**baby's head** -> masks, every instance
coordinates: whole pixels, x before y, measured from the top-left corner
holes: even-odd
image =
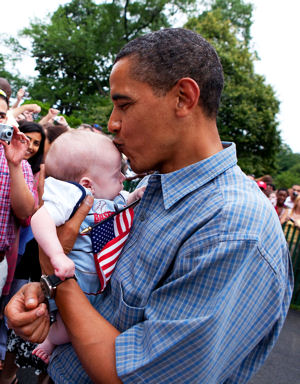
[[[89,189],[96,198],[111,199],[115,198],[123,188],[124,175],[121,172],[121,155],[110,139],[105,136],[82,130],[73,130],[60,135],[53,143],[50,148],[45,161],[46,175],[65,181],[71,181],[76,182]]]

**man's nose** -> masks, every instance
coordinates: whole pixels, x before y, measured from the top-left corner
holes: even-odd
[[[110,117],[110,118],[108,122],[108,130],[112,133],[117,133],[121,128],[121,120],[118,116],[113,110]]]

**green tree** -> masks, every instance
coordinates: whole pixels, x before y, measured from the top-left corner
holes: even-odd
[[[286,144],[282,144],[280,150],[277,155],[278,172],[275,178],[275,184],[277,188],[290,188],[294,184],[300,184],[300,153],[293,153],[290,147]]]
[[[249,50],[247,37],[241,39],[241,31],[228,19],[222,9],[216,9],[205,12],[197,18],[191,18],[185,26],[203,35],[215,48],[218,53],[223,66],[225,82],[218,119],[218,126],[222,141],[235,141],[237,148],[239,164],[246,173],[254,173],[258,175],[272,173],[276,167],[276,155],[280,146],[280,136],[277,126],[276,114],[279,110],[279,103],[271,86],[267,85],[263,76],[256,74],[253,65],[256,55]]]
[[[23,86],[26,86],[30,83],[28,81],[21,77],[20,73],[15,69],[15,63],[21,59],[24,52],[24,50],[15,38],[8,38],[5,34],[1,34],[0,39],[2,46],[9,49],[7,53],[5,54],[0,53],[0,76],[8,80],[11,86],[13,95],[16,94],[19,89]]]
[[[300,153],[293,153],[293,152],[290,147],[286,144],[282,144],[280,150],[277,155],[278,172],[279,174],[281,173],[289,170],[297,164],[300,164]]]
[[[97,5],[91,0],[74,0],[64,6],[60,6],[52,16],[48,24],[40,23],[32,23],[30,27],[24,30],[24,34],[32,39],[32,54],[36,59],[36,69],[40,73],[30,91],[34,98],[54,104],[64,113],[70,114],[76,111],[89,111],[93,102],[98,102],[107,96],[108,90],[108,80],[114,56],[127,41],[146,32],[169,26],[169,17],[175,14],[178,10],[185,8],[195,0],[114,0]]]
[[[252,24],[252,20],[253,4],[246,3],[242,0],[214,0],[211,6],[211,10],[220,10],[224,20],[230,20],[232,24],[236,27],[237,35],[241,37],[247,45],[251,39],[251,35],[250,31]]]
[[[276,188],[289,188],[293,186],[295,184],[300,185],[300,163],[297,163],[288,170],[283,172],[282,172],[275,177],[275,182]]]

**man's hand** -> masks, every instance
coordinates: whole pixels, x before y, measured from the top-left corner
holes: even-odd
[[[23,286],[12,298],[5,308],[5,314],[7,318],[9,328],[13,328],[18,335],[26,340],[40,343],[45,339],[48,333],[50,325],[48,311],[45,303],[44,302],[44,297],[39,283],[30,283]]]
[[[84,200],[72,218],[63,225],[57,228],[57,234],[66,255],[68,255],[72,249],[77,238],[81,223],[82,223],[92,206],[94,200],[92,196],[88,195]],[[48,258],[40,247],[39,252],[40,263],[42,271],[48,275],[54,273],[53,268]]]
[[[11,144],[9,144],[4,141],[0,140],[0,143],[3,144],[6,158],[8,162],[15,166],[18,166],[24,158],[27,149],[29,144],[29,140],[24,133],[20,132],[18,128],[14,127],[14,130],[12,139],[10,143]]]

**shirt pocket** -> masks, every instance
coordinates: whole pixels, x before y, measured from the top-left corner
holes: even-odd
[[[117,296],[119,298],[115,312],[115,316],[114,323],[117,329],[122,332],[144,320],[145,307],[139,307],[133,306],[126,302],[124,296],[124,289],[120,282],[118,286],[119,293]]]

